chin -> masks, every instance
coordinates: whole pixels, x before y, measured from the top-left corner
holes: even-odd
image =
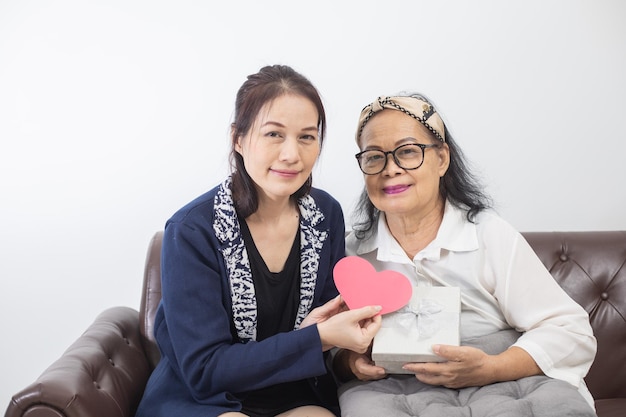
[[[379,210],[384,212],[389,215],[401,215],[405,213],[410,212],[411,207],[408,205],[398,201],[394,202],[386,201],[381,204],[375,205]]]

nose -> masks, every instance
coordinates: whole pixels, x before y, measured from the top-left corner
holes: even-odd
[[[297,139],[293,138],[287,138],[281,145],[280,151],[279,158],[282,161],[293,163],[298,161],[300,157],[298,143]]]
[[[392,153],[390,153],[392,152],[386,153],[386,162],[382,172],[380,173],[384,175],[391,176],[396,175],[403,172],[404,170],[400,167],[398,166]]]

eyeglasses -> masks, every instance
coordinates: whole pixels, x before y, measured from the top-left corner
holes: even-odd
[[[366,150],[356,154],[355,156],[358,162],[360,168],[365,175],[375,175],[381,173],[386,167],[388,159],[388,155],[392,155],[396,165],[405,170],[414,170],[419,168],[424,162],[424,153],[426,148],[439,148],[442,144],[415,144],[411,143],[402,145],[391,151],[373,150]]]

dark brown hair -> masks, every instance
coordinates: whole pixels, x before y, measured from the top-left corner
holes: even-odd
[[[326,127],[326,120],[324,107],[320,96],[317,90],[308,79],[288,66],[282,65],[263,66],[257,73],[249,75],[237,93],[235,107],[234,120],[231,126],[231,149],[230,156],[232,172],[232,193],[235,207],[239,215],[246,218],[258,209],[258,195],[253,180],[246,171],[242,157],[235,149],[238,137],[245,136],[251,128],[258,114],[265,104],[285,94],[295,94],[309,99],[315,106],[319,114],[317,127],[319,132],[320,147],[323,143]],[[292,195],[292,199],[298,199],[308,193],[312,184],[312,176],[309,176],[305,184]]]

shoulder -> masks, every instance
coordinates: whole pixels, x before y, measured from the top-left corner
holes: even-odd
[[[499,215],[495,210],[491,209],[487,209],[480,212],[476,215],[475,222],[480,228],[489,229],[497,229],[515,232],[517,231],[512,224]]]
[[[341,205],[334,197],[324,190],[316,188],[312,188],[306,197],[300,200],[301,209],[304,209],[310,212],[309,217],[313,218],[318,217],[311,212],[317,212],[320,217],[327,221],[333,223],[339,220],[343,221],[343,211]]]
[[[317,188],[311,188],[309,194],[313,199],[318,206],[323,211],[342,211],[340,203],[330,194],[324,190]]]
[[[359,254],[358,249],[358,248],[361,243],[361,242],[356,236],[356,232],[352,229],[346,236],[346,255],[355,255]]]
[[[342,236],[341,242],[343,242],[343,235],[345,232],[345,223],[342,208],[339,202],[326,191],[316,188],[312,188],[308,194],[299,200],[300,209],[304,223],[320,230],[329,230],[333,231],[333,236],[340,232]]]
[[[209,224],[211,224],[214,214],[216,201],[216,197],[222,188],[222,183],[212,189],[190,201],[179,209],[168,219],[167,224],[176,223],[182,223],[190,225],[196,224],[199,222]]]
[[[495,241],[501,243],[508,242],[513,243],[518,241],[521,237],[521,233],[510,223],[493,210],[484,210],[477,214],[475,221],[478,237],[483,243]]]

